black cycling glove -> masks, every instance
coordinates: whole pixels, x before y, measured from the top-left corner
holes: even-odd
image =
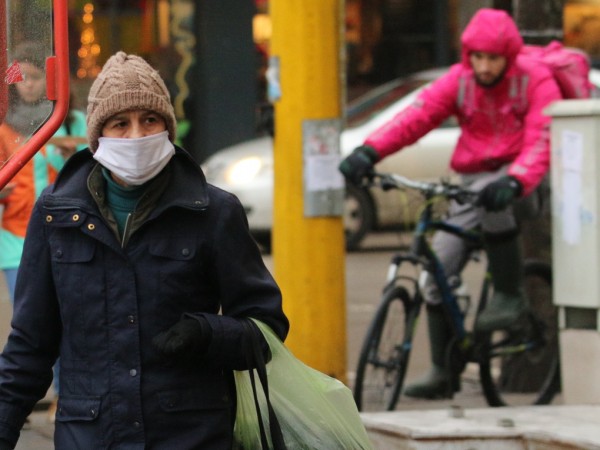
[[[479,194],[476,204],[483,207],[488,211],[499,211],[504,209],[510,205],[514,199],[521,195],[522,189],[521,183],[515,178],[511,176],[505,176],[487,185]]]
[[[369,176],[373,171],[373,167],[379,158],[379,157],[375,149],[369,146],[364,145],[358,147],[347,157],[340,163],[339,168],[340,171],[351,184],[360,185],[365,177]]]

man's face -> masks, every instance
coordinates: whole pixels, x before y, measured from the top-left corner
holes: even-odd
[[[473,69],[477,82],[483,86],[490,87],[496,84],[502,77],[507,65],[507,60],[504,56],[492,53],[475,51],[470,53],[469,57],[470,63]]]

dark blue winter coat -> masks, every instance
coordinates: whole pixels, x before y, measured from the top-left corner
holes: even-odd
[[[198,165],[179,148],[165,170],[153,180],[127,227],[125,239],[119,239],[115,222],[104,201],[104,183],[99,166],[87,150],[72,156],[56,181],[39,199],[30,221],[18,280],[11,334],[0,358],[0,438],[15,443],[25,418],[51,385],[53,364],[60,354],[60,392],[55,432],[55,448],[62,450],[130,449],[149,450],[230,449],[236,400],[231,369],[246,367],[241,345],[243,328],[238,318],[254,317],[268,323],[283,340],[288,332],[288,322],[282,310],[280,291],[265,266],[249,231],[243,208],[235,196],[207,184]],[[213,331],[208,353],[194,363],[194,357],[186,364],[163,361],[153,347],[152,337],[174,325],[185,313],[205,316]]]

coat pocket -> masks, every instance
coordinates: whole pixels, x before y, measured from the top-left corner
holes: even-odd
[[[160,292],[162,301],[174,302],[178,300],[183,302],[180,307],[184,309],[189,309],[189,301],[197,298],[202,274],[202,268],[196,250],[196,245],[192,239],[175,236],[170,239],[157,239],[150,242],[149,251],[151,258],[149,271],[157,271],[158,288]]]
[[[83,238],[80,236],[62,236],[59,238],[51,238],[50,241],[51,253],[52,261],[57,264],[87,263],[91,261],[95,252],[95,245],[87,238]]]
[[[88,422],[96,420],[99,415],[101,404],[101,397],[70,397],[60,396],[58,402],[56,420],[60,422],[69,422],[73,421]]]

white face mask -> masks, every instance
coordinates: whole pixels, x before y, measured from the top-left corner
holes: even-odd
[[[175,152],[174,146],[168,139],[168,130],[160,133],[140,138],[114,138],[100,137],[98,147],[93,157],[102,165],[127,184],[135,186],[143,184],[157,175],[167,164]]]

